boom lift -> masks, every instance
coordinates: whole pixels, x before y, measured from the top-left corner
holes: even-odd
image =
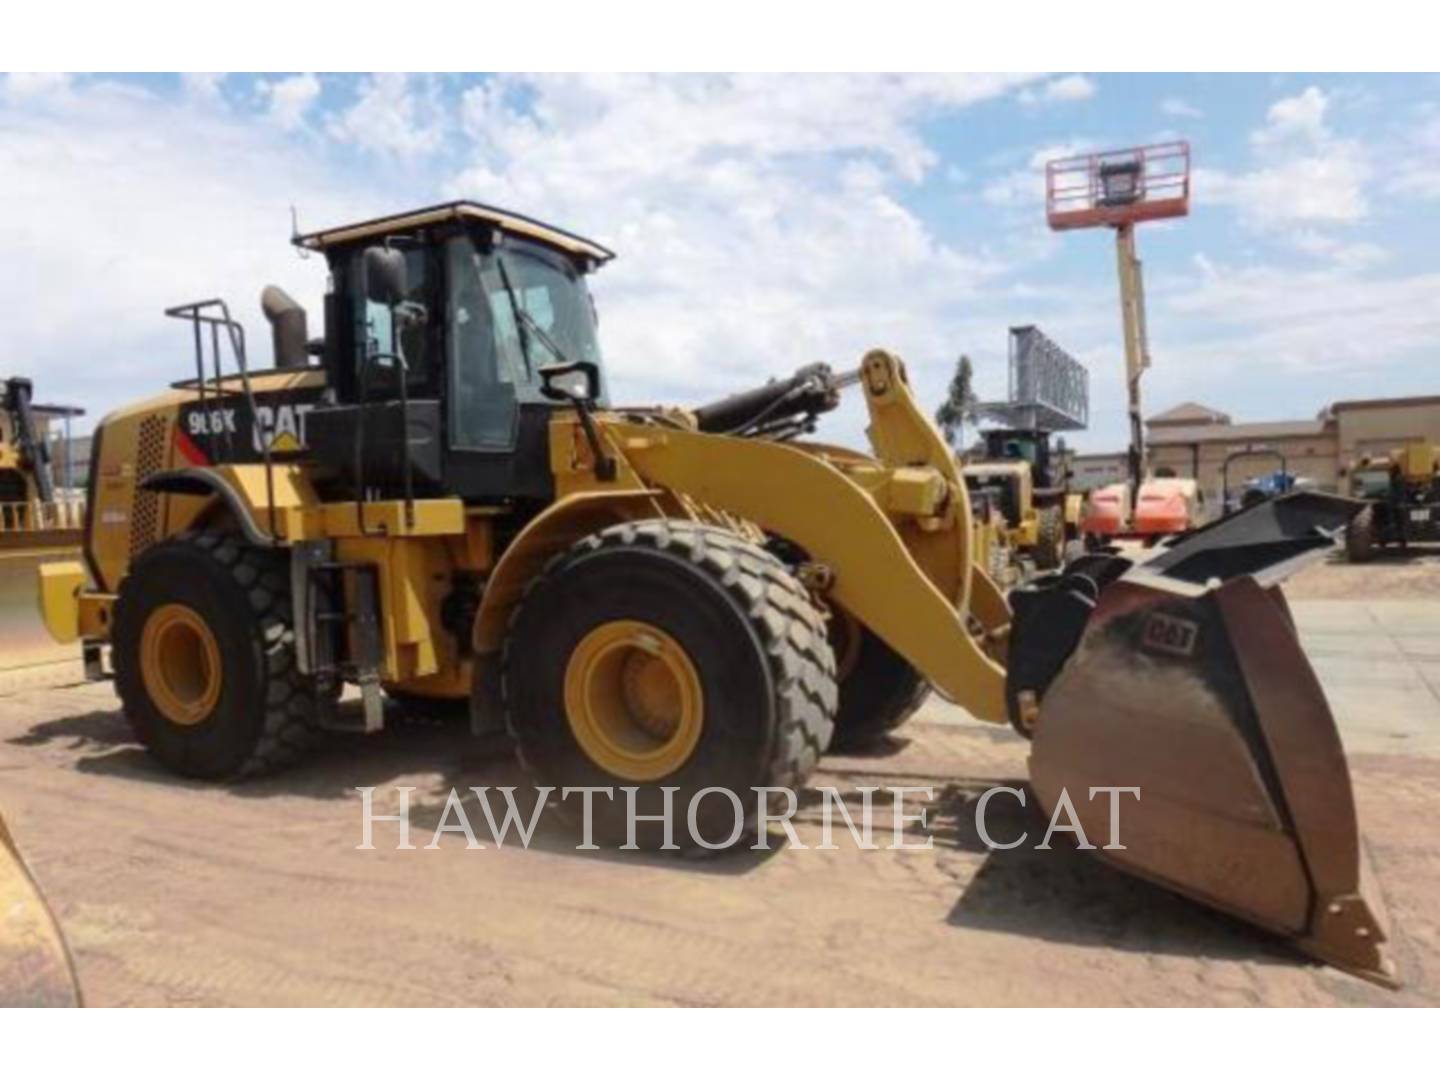
[[[1046,165],[1047,221],[1054,231],[1105,226],[1114,230],[1126,367],[1127,413],[1130,432],[1128,451],[1128,484],[1106,489],[1091,511],[1087,532],[1098,537],[1132,535],[1151,541],[1189,529],[1198,518],[1198,489],[1194,478],[1148,477],[1140,388],[1141,377],[1151,363],[1146,322],[1142,267],[1136,248],[1135,227],[1140,223],[1188,215],[1190,191],[1190,149],[1184,141],[1057,159]]]

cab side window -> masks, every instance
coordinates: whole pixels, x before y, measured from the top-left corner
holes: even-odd
[[[398,327],[389,306],[370,300],[366,295],[361,253],[357,253],[349,276],[355,293],[352,309],[356,314],[355,332],[357,380],[366,386],[366,396],[371,398],[391,396],[398,392],[400,364],[395,354],[403,359],[408,391],[413,394],[433,385],[428,322],[400,319]],[[406,251],[408,293],[405,299],[433,310],[427,252],[418,248]]]
[[[447,290],[446,317],[450,387],[447,424],[452,447],[477,450],[508,450],[514,446],[518,419],[517,368],[523,361],[512,313],[503,292],[498,300],[485,284],[474,243],[467,237],[455,237],[445,244]]]

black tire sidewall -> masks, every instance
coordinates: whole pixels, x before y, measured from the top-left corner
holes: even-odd
[[[267,674],[260,628],[244,588],[218,560],[196,544],[178,541],[161,544],[141,557],[124,580],[116,606],[113,640],[116,684],[135,734],[165,766],[183,775],[211,780],[236,775],[256,748],[265,728]],[[209,716],[193,726],[178,725],[167,719],[150,698],[141,672],[140,645],[146,620],[157,608],[170,603],[184,604],[200,615],[216,639],[222,666],[222,687],[216,706]]]
[[[929,685],[915,668],[869,629],[856,625],[860,638],[853,664],[839,685],[839,702],[831,749],[841,751],[861,749],[876,743],[901,725],[923,702]]]
[[[614,798],[594,797],[596,836],[623,836],[626,805],[622,786],[637,787],[636,808],[642,814],[658,813],[663,806],[662,786],[674,787],[675,842],[685,847],[686,812],[693,794],[710,786],[740,792],[746,817],[753,809],[750,788],[765,785],[776,734],[775,691],[765,651],[743,612],[718,582],[683,558],[646,548],[604,548],[579,556],[560,573],[542,580],[522,604],[507,645],[503,677],[506,706],[521,755],[542,781],[557,788],[590,786],[614,788]],[[703,725],[698,744],[684,765],[668,776],[649,782],[626,780],[606,772],[587,757],[570,728],[563,700],[566,667],[577,644],[596,626],[619,619],[635,619],[658,627],[676,640],[695,667],[703,695]],[[700,802],[699,833],[713,843],[729,835],[735,816],[729,799],[715,793]],[[579,809],[579,796],[561,802],[572,817]]]

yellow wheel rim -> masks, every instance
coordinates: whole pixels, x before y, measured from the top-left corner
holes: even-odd
[[[177,725],[192,726],[206,719],[217,704],[222,688],[222,670],[219,647],[210,628],[192,608],[180,603],[170,603],[157,608],[145,622],[141,643],[141,671],[148,695],[163,715]]]
[[[645,783],[665,777],[680,768],[694,752],[703,728],[703,691],[693,662],[672,636],[652,625],[638,620],[616,620],[599,625],[585,635],[571,654],[564,676],[564,702],[570,729],[583,751],[599,768],[622,779]]]

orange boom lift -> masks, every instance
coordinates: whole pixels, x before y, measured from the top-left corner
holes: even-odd
[[[1085,534],[1107,538],[1127,534],[1151,540],[1188,529],[1194,525],[1198,489],[1193,479],[1146,477],[1144,431],[1141,414],[1140,378],[1151,363],[1146,326],[1142,265],[1136,251],[1135,228],[1139,223],[1188,215],[1190,191],[1190,149],[1183,141],[1056,159],[1046,165],[1047,222],[1056,231],[1107,226],[1115,232],[1126,368],[1127,406],[1130,431],[1128,454],[1128,482],[1094,493],[1084,527]]]

